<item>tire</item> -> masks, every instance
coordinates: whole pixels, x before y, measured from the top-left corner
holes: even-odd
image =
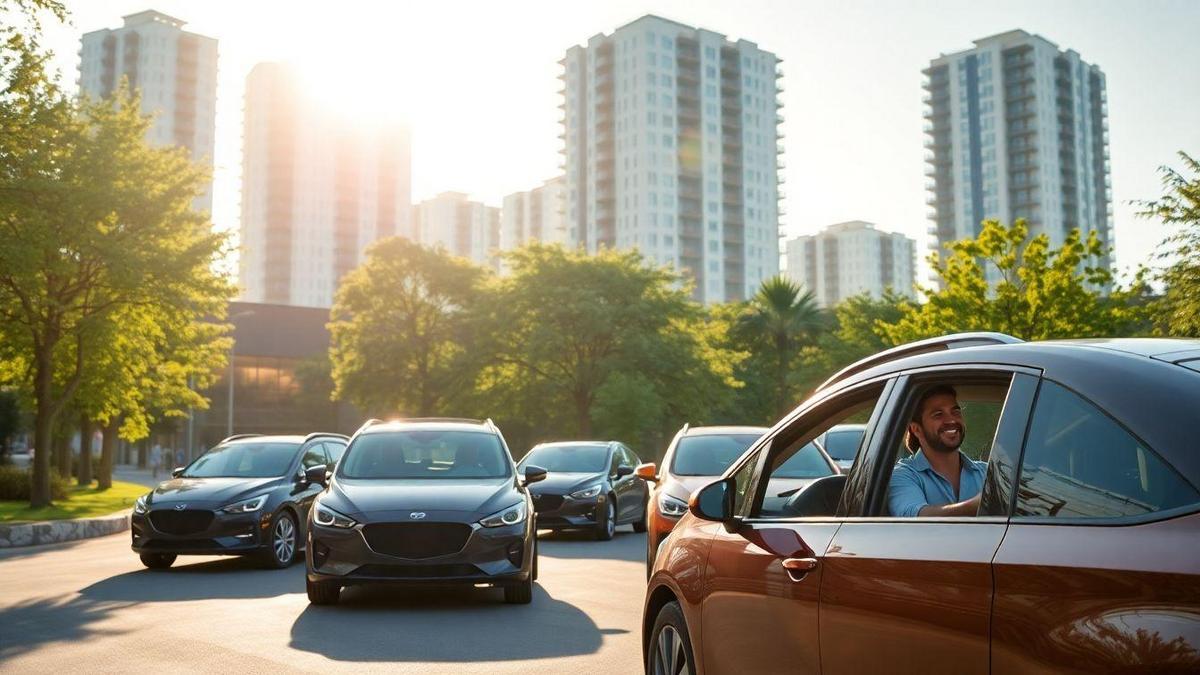
[[[306,579],[306,590],[308,598],[311,604],[320,605],[334,605],[339,601],[341,586],[335,582],[314,582]]]
[[[604,515],[598,519],[596,526],[595,535],[596,540],[603,541],[607,541],[612,539],[615,533],[616,521],[616,504],[611,494],[606,500],[607,506]]]
[[[643,511],[640,517],[632,523],[633,531],[636,533],[646,533],[648,528],[649,499],[643,502]]]
[[[685,620],[678,602],[669,602],[660,610],[653,627],[646,657],[647,673],[654,675],[678,675],[682,673],[696,673],[694,655]]]
[[[139,556],[143,565],[150,569],[169,569],[177,557],[175,554],[159,553],[143,553]]]
[[[288,567],[295,561],[299,547],[299,533],[294,516],[287,510],[281,510],[272,519],[268,535],[268,542],[266,550],[262,553],[262,561],[264,566],[270,569],[283,569]]]
[[[504,587],[504,600],[506,604],[530,604],[532,600],[533,588],[533,580],[532,575],[524,581],[518,584]]]

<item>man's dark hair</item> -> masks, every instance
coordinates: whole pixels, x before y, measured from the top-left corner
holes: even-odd
[[[957,401],[957,393],[953,386],[945,384],[940,384],[929,387],[921,394],[913,411],[911,422],[919,424],[923,413],[925,404],[934,396],[945,395],[953,396]],[[906,429],[904,439],[904,443],[911,453],[916,453],[920,448],[919,441],[916,436]]]

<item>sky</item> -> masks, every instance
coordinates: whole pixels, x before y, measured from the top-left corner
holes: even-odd
[[[567,49],[649,13],[750,41],[783,58],[784,234],[789,238],[847,220],[865,220],[914,238],[922,261],[928,246],[921,70],[940,54],[971,48],[973,40],[1018,28],[1036,33],[1100,66],[1107,78],[1116,262],[1120,274],[1150,262],[1169,231],[1162,223],[1137,218],[1132,200],[1155,198],[1162,193],[1158,166],[1179,165],[1178,150],[1200,157],[1200,4],[1194,0],[992,0],[893,0],[821,2],[807,0],[607,1],[541,0],[404,2],[273,0],[67,0],[70,25],[47,24],[44,38],[66,83],[77,79],[79,39],[83,32],[120,26],[122,16],[152,8],[188,22],[185,29],[220,40],[213,218],[216,227],[237,232],[239,215],[242,106],[245,78],[252,66],[261,61],[291,61],[309,74],[314,91],[351,115],[394,115],[410,124],[413,135],[412,194],[415,202],[452,189],[498,207],[504,195],[533,188],[560,173],[560,60]]]

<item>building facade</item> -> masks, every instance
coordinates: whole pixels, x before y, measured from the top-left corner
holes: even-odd
[[[1053,245],[1060,245],[1071,230],[1078,227],[1085,237],[1093,230],[1103,242],[1113,245],[1105,77],[1099,67],[1086,63],[1072,50],[1063,51],[1041,36],[1016,30],[975,41],[975,48],[938,57],[925,70],[928,197],[936,246],[978,234],[983,219],[997,219],[1006,224],[1025,217],[1033,234],[1045,233]]]
[[[544,182],[542,186],[526,192],[518,192],[503,197],[499,243],[500,250],[510,250],[532,241],[548,243],[571,244],[568,234],[565,207],[565,177],[560,176]]]
[[[639,248],[650,261],[680,267],[695,281],[694,296],[705,303],[744,299],[765,279],[778,273],[780,114],[778,57],[745,40],[729,41],[723,35],[647,15],[608,34],[591,37],[585,46],[570,47],[562,61],[567,225],[570,240],[592,252],[602,247]]]
[[[866,292],[879,298],[887,288],[909,297],[914,297],[915,267],[915,241],[903,235],[876,230],[873,224],[861,220],[831,225],[816,235],[796,237],[786,243],[786,276],[812,291],[820,307],[832,307],[845,299]]]
[[[349,118],[325,109],[306,93],[294,70],[281,64],[260,63],[247,75],[243,151],[240,280],[243,300],[250,302],[330,308],[340,279],[359,264],[366,246],[380,238],[397,234],[411,236],[410,140],[408,130],[399,124]]]
[[[193,160],[213,167],[218,40],[182,30],[183,21],[152,10],[125,16],[122,28],[94,30],[83,35],[80,52],[80,73],[78,84],[82,93],[95,97],[107,97],[126,79],[130,88],[140,93],[142,113],[156,115],[147,139],[158,145],[178,145],[188,149]],[[197,210],[211,212],[212,202],[211,182],[193,204]]]
[[[500,209],[470,200],[466,194],[455,192],[443,192],[435,197],[421,202],[414,209],[414,229],[413,240],[428,247],[441,248],[453,255],[469,259],[478,264],[498,269],[497,253],[500,247],[501,229]]]

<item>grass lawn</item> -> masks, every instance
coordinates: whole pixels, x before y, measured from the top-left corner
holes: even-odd
[[[81,518],[107,515],[130,508],[138,497],[149,492],[150,488],[137,484],[114,481],[110,489],[101,491],[94,487],[74,487],[69,490],[69,500],[60,500],[49,506],[31,510],[27,501],[0,501],[0,522],[9,523],[19,521],[36,521]]]

